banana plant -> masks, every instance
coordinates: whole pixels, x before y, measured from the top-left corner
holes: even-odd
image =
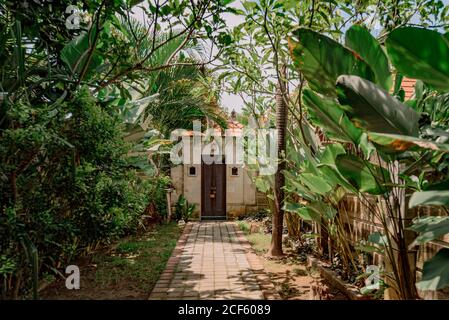
[[[372,36],[368,29],[361,25],[354,25],[348,29],[345,35],[345,45],[359,55],[363,60],[367,62],[374,72],[376,83],[382,88],[387,91],[391,89],[393,82],[388,58],[384,50],[381,46],[377,39]]]
[[[342,75],[337,78],[336,85],[340,104],[344,107],[346,112],[354,123],[368,131],[375,132],[393,134],[399,134],[417,137],[419,132],[419,123],[420,115],[414,110],[394,98],[385,90],[379,87],[375,84],[358,76],[346,75]]]
[[[351,251],[351,243],[345,233],[342,221],[346,218],[342,212],[338,216],[339,202],[347,192],[358,194],[363,191],[373,194],[384,194],[390,186],[381,183],[376,176],[382,170],[386,180],[390,180],[388,172],[382,168],[348,154],[341,143],[333,143],[320,148],[313,160],[303,160],[299,167],[299,174],[297,170],[285,172],[286,184],[285,189],[290,196],[283,209],[293,214],[297,214],[302,220],[315,223],[319,225],[326,242],[328,235],[331,240],[329,250],[330,257],[334,255],[330,249],[335,248],[339,252],[345,268],[352,271],[358,270],[356,260],[359,250]],[[298,196],[302,200],[298,202]]]
[[[390,60],[397,70],[404,75],[414,79],[419,79],[430,86],[442,92],[447,92],[449,89],[449,39],[447,34],[442,34],[437,31],[413,27],[403,27],[395,30],[390,33],[386,41],[386,46]]]
[[[449,90],[449,41],[447,36],[435,31],[418,28],[408,27],[394,30],[387,39],[386,44],[389,56],[394,66],[402,73],[407,76],[418,79],[427,86],[436,90],[436,98],[432,98],[432,103],[426,107],[428,111],[433,112],[433,108],[438,108],[443,116],[448,111],[449,105],[444,93]],[[424,263],[422,279],[417,283],[417,287],[422,290],[435,290],[443,288],[449,285],[449,249],[442,248],[434,257]],[[419,190],[412,194],[409,203],[410,208],[421,206],[433,206],[447,212],[449,205],[449,185],[446,181],[428,186],[425,190]],[[447,217],[433,216],[416,219],[410,229],[419,234],[412,245],[424,244],[428,242],[439,238],[449,232],[449,225]],[[428,138],[416,140],[409,137],[376,137],[390,144],[393,139],[404,141],[413,148],[429,149],[439,155],[440,159],[446,159],[449,151],[449,144],[439,142],[448,140],[439,138],[434,141]],[[422,84],[418,83],[417,91],[419,100],[422,90]]]
[[[366,79],[375,81],[375,76],[370,66],[364,60],[360,59],[359,55],[332,39],[319,33],[306,28],[299,28],[293,31],[292,35],[289,39],[289,48],[295,65],[302,73],[307,80],[311,89],[331,97],[336,97],[336,92],[335,83],[338,76],[344,74],[358,75]]]
[[[449,56],[447,37],[436,32],[415,28],[399,28],[391,33],[386,41],[387,55],[376,40],[363,27],[354,26],[347,31],[345,46],[329,38],[306,29],[295,30],[289,42],[291,54],[297,68],[302,72],[312,90],[304,90],[303,99],[314,124],[323,128],[330,138],[339,141],[348,141],[359,147],[365,146],[364,155],[368,159],[373,146],[388,164],[395,160],[411,164],[402,172],[410,174],[412,168],[420,168],[417,164],[427,159],[438,162],[446,158],[449,148],[442,140],[430,139],[422,133],[421,126],[425,115],[413,110],[414,102],[403,103],[389,93],[392,84],[389,60],[400,73],[396,78],[395,92],[399,92],[402,74],[422,81],[424,85],[445,92],[449,84],[448,78],[449,72],[448,66]],[[384,168],[370,168],[373,164],[356,156],[338,154],[329,165],[320,165],[333,173],[334,178],[337,171],[339,179],[347,182],[361,194],[366,193],[386,195],[393,186],[397,186]],[[423,279],[417,286],[421,289],[433,289],[448,285],[446,280],[438,281],[433,278],[435,271],[443,268],[438,263],[444,262],[447,255],[443,252],[425,264]],[[443,190],[418,190],[410,199],[409,206],[428,205],[447,205],[447,192]],[[426,221],[419,221],[418,227],[412,225],[411,230],[426,233]],[[413,288],[408,288],[398,289],[406,296],[413,296]],[[439,225],[438,231],[432,234],[437,236],[447,230]],[[337,56],[340,63],[333,63]],[[392,238],[387,239],[391,248]],[[395,274],[398,281],[401,275]],[[377,182],[384,181],[383,185]]]

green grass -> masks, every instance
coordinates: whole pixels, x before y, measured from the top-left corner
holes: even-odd
[[[254,233],[246,235],[246,237],[257,254],[263,254],[267,253],[270,246],[271,240],[271,236],[268,234],[257,233]]]
[[[152,289],[159,277],[160,273],[164,270],[166,263],[172,252],[182,231],[175,223],[159,225],[153,230],[139,237],[134,237],[128,238],[119,242],[111,254],[105,255],[99,255],[95,257],[93,262],[98,265],[94,280],[96,284],[102,287],[108,287],[112,285],[125,285],[131,287],[137,287],[148,292]]]
[[[237,223],[240,229],[245,235],[249,234],[250,228],[249,224],[247,223],[249,222],[243,221],[237,221]]]
[[[129,253],[134,252],[140,249],[142,246],[140,242],[122,242],[124,243],[119,243],[117,246],[117,251],[120,253]]]
[[[250,233],[250,226],[248,222],[244,221],[238,221],[237,223],[240,229],[245,235],[245,236],[257,254],[265,254],[268,250],[270,246],[271,240],[271,236],[270,234],[266,234],[259,232],[254,233]]]

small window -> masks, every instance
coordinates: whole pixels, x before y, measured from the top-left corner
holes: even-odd
[[[238,176],[239,174],[239,172],[238,167],[232,167],[231,171],[231,175],[234,176]]]
[[[190,166],[188,172],[189,176],[196,176],[196,167],[192,166]]]

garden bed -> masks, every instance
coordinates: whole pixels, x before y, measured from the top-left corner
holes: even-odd
[[[308,254],[307,259],[307,264],[309,268],[313,268],[317,269],[322,277],[333,287],[341,292],[347,297],[351,300],[368,300],[369,297],[361,294],[358,287],[344,281],[339,277],[335,271],[331,270],[330,266],[316,258]]]
[[[87,299],[91,300],[116,299],[147,299],[160,274],[164,269],[167,261],[178,240],[183,228],[174,223],[159,225],[139,236],[125,238],[111,246],[95,253],[89,257],[77,261],[73,264],[79,266],[81,277],[80,290],[66,290],[64,279],[58,279],[41,292],[40,299]]]
[[[337,289],[331,287],[323,277],[307,267],[306,261],[299,256],[291,246],[284,246],[285,257],[281,259],[270,259],[266,254],[270,246],[271,240],[271,234],[267,232],[266,221],[262,220],[258,221],[255,219],[247,219],[238,222],[239,228],[244,232],[247,239],[256,253],[260,258],[264,266],[265,271],[270,278],[279,294],[283,300],[310,300],[314,299],[329,300],[339,300],[348,299]],[[312,286],[319,284],[321,293],[317,295],[312,292]]]

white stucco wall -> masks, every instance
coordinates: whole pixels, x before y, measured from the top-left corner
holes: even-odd
[[[222,145],[218,148],[221,154],[225,153],[228,158],[230,149],[234,151],[233,159],[230,159],[231,163],[226,165],[226,209],[228,217],[234,217],[257,209],[256,190],[254,185],[243,164],[237,164],[243,161],[236,156],[240,154],[236,149],[236,140],[232,141],[228,140],[226,146]],[[201,213],[201,195],[202,191],[201,180],[201,164],[198,163],[198,155],[201,155],[201,149],[194,150],[194,145],[189,137],[182,137],[184,145],[183,159],[186,164],[177,166],[172,168],[171,173],[174,186],[176,190],[171,200],[174,207],[181,192],[190,203],[196,203],[196,213]],[[189,171],[190,167],[196,167],[196,175],[191,175]],[[232,167],[238,168],[238,175],[233,177],[232,173]],[[207,145],[202,151],[207,153],[211,153]],[[197,159],[194,161],[195,155]]]
[[[226,172],[226,194],[227,204],[244,204],[244,179],[241,165],[227,165]],[[238,170],[238,176],[232,176],[232,170],[235,166]]]
[[[184,195],[188,202],[196,204],[195,212],[201,212],[201,165],[184,165],[184,180],[183,187],[184,185],[183,191]],[[196,175],[194,176],[189,175],[189,167],[196,167]]]
[[[171,178],[174,189],[171,196],[171,203],[173,207],[176,203],[180,194],[182,194],[183,190],[184,190],[183,183],[183,174],[184,174],[183,170],[184,170],[183,165],[179,165],[171,168]]]
[[[257,191],[255,186],[247,170],[243,169],[243,179],[244,193],[243,191],[244,199],[244,204],[249,205],[256,205],[256,197]]]

